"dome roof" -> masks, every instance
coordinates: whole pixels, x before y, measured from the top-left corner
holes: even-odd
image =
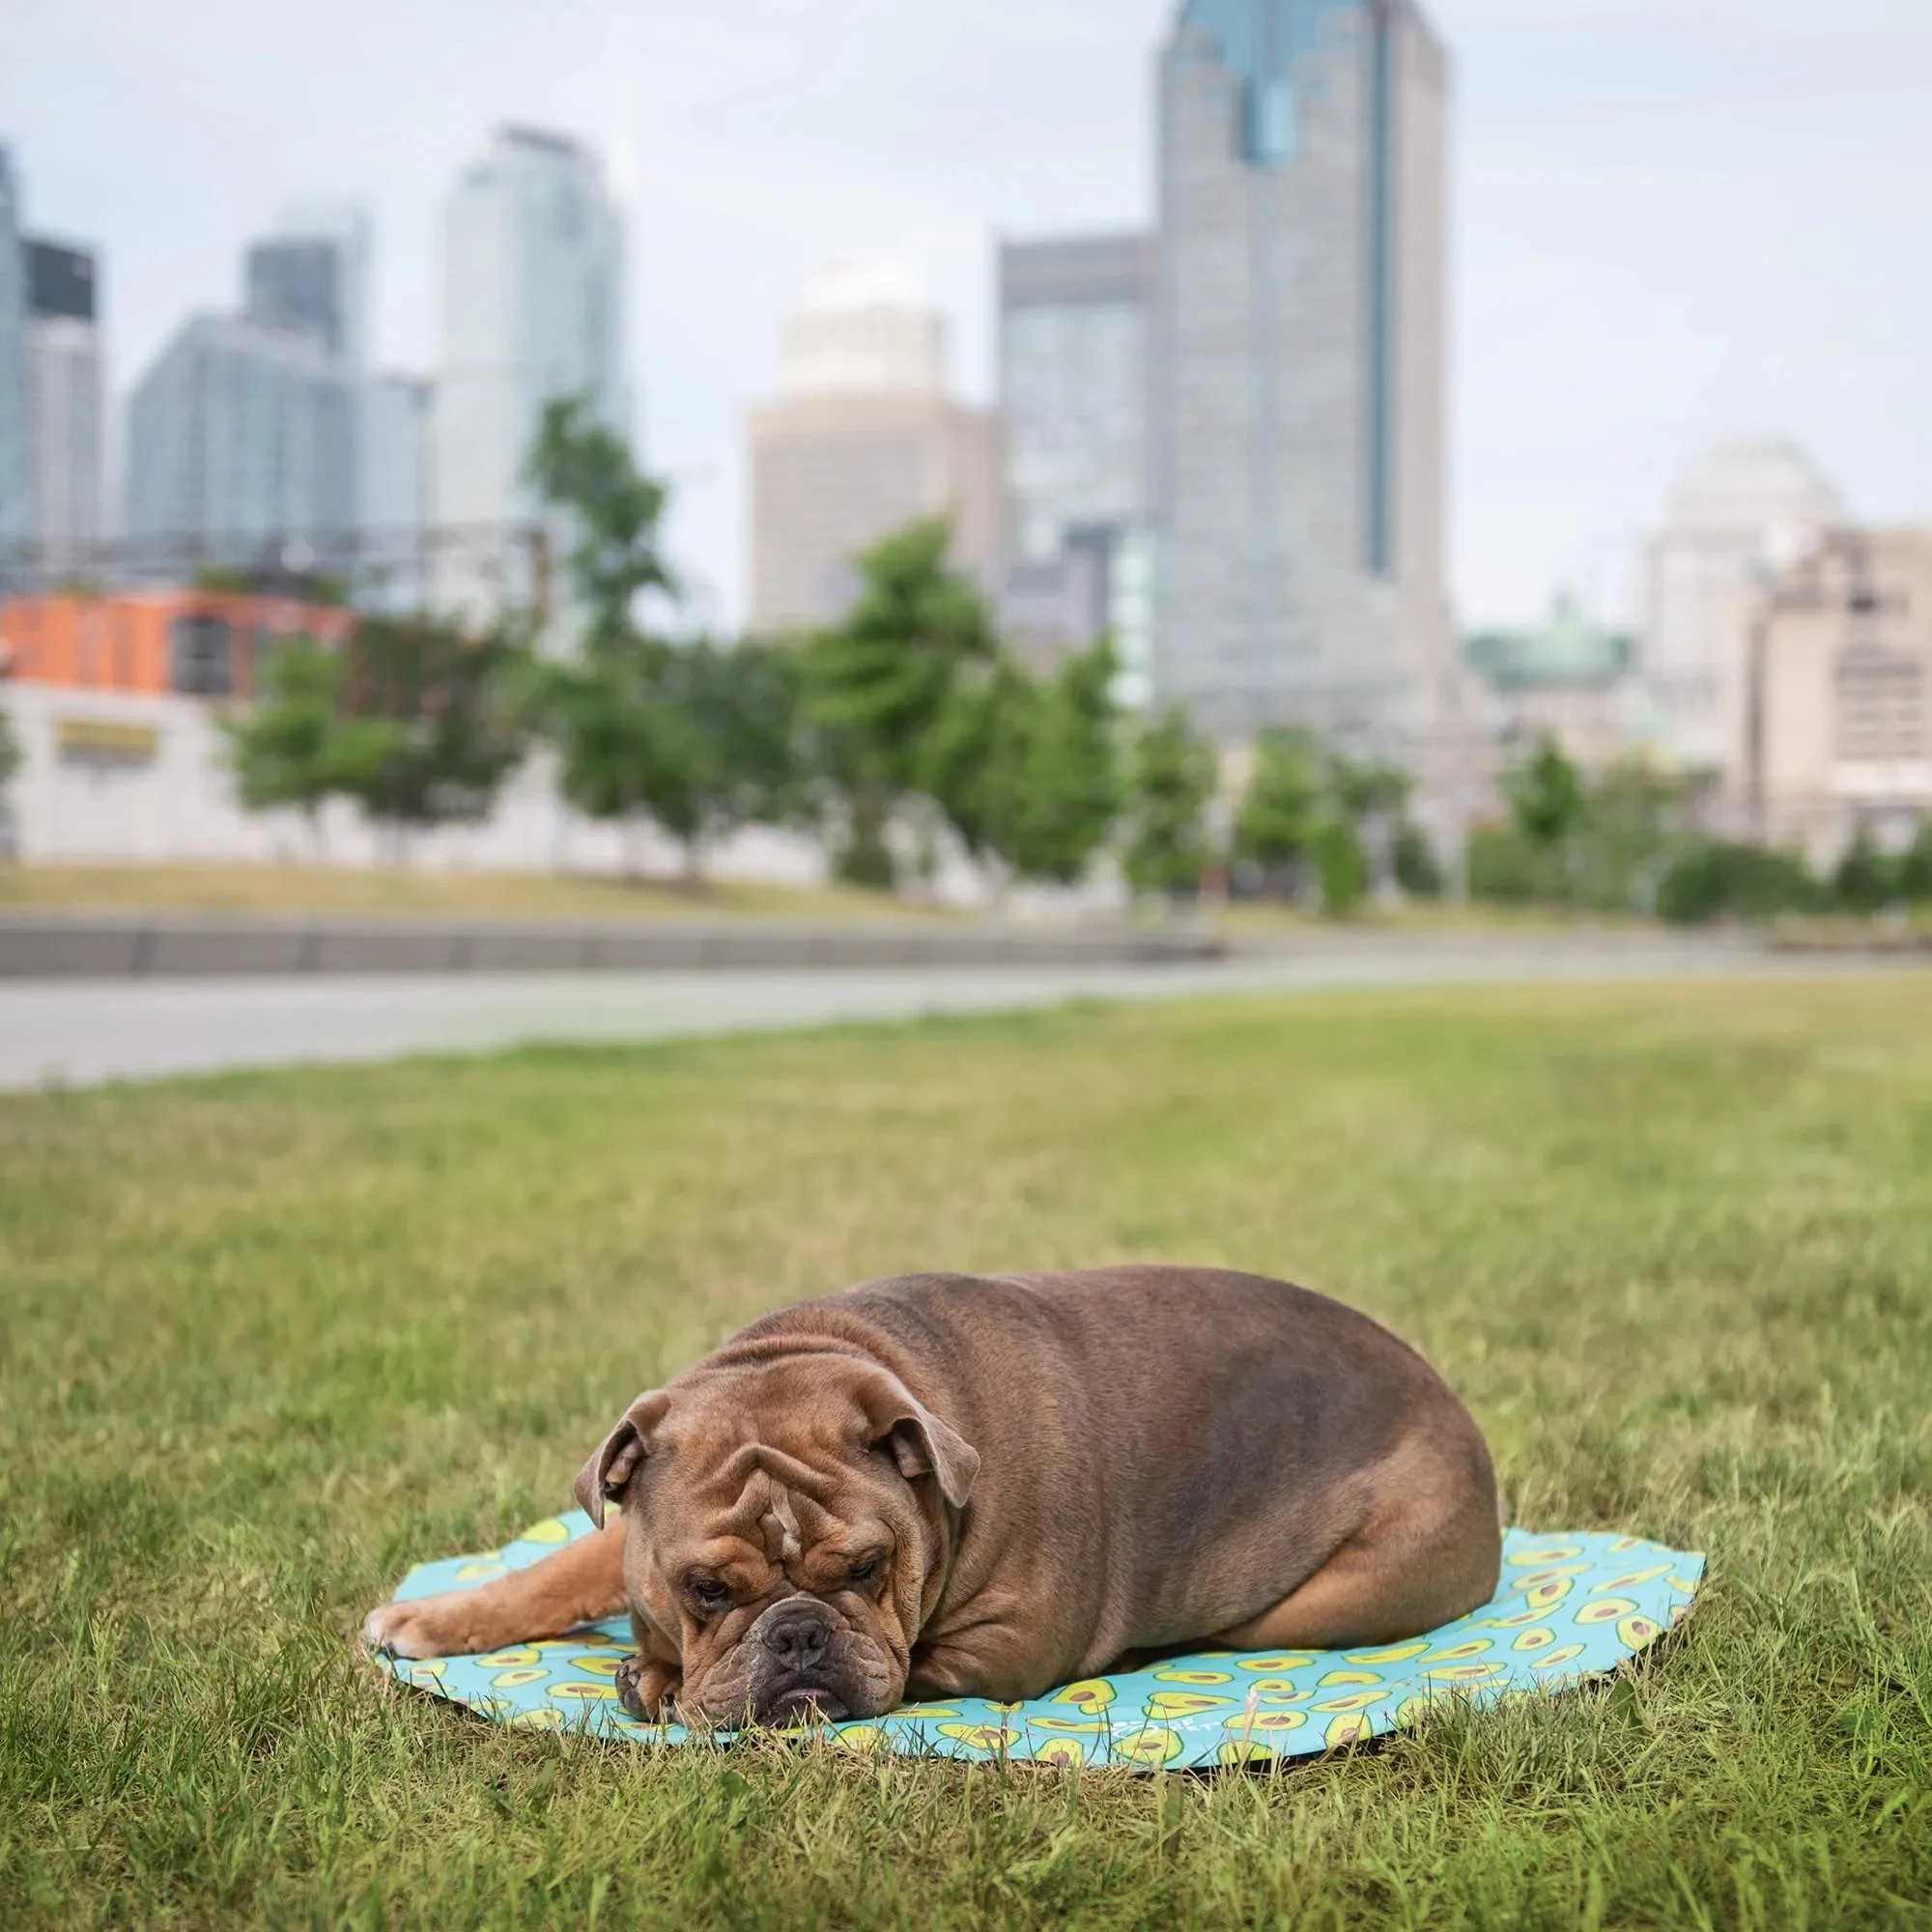
[[[1846,505],[1837,491],[1806,453],[1791,441],[1771,439],[1726,442],[1714,448],[1681,475],[1669,497],[1664,521],[1667,531],[1762,545],[1778,531],[1812,533],[1846,520]]]
[[[1469,663],[1499,690],[1558,686],[1592,686],[1612,684],[1630,668],[1634,654],[1630,639],[1604,630],[1587,619],[1572,596],[1560,595],[1544,624],[1530,631],[1481,633],[1469,639],[1464,650]]]

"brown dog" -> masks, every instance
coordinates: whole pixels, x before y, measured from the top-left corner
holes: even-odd
[[[1247,1274],[1178,1267],[991,1277],[924,1274],[873,1283],[765,1317],[628,1410],[579,1474],[576,1495],[601,1531],[485,1587],[379,1607],[364,1625],[370,1642],[410,1658],[478,1652],[553,1635],[629,1606],[639,1649],[619,1677],[628,1706],[718,1725],[881,1715],[912,1693],[1020,1699],[1143,1654],[1208,1642],[1240,1648],[1346,1647],[1419,1635],[1488,1601],[1498,1579],[1500,1545],[1494,1476],[1483,1438],[1466,1410],[1423,1360],[1367,1318],[1309,1291]]]

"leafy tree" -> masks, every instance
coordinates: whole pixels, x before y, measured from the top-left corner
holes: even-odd
[[[1254,766],[1236,814],[1234,832],[1234,858],[1255,867],[1279,890],[1292,891],[1295,873],[1310,860],[1319,825],[1326,779],[1319,748],[1307,731],[1273,726],[1262,732],[1256,742]]]
[[[988,663],[964,668],[954,681],[942,709],[925,735],[918,777],[919,788],[933,801],[970,857],[981,866],[1000,866],[1009,839],[1011,805],[1021,789],[1041,695],[1037,683],[1012,655],[1002,650]]]
[[[1178,898],[1195,894],[1210,858],[1206,818],[1217,780],[1217,757],[1212,744],[1196,734],[1182,710],[1171,709],[1143,727],[1134,745],[1127,788],[1127,838],[1122,863],[1128,884],[1138,894]]]
[[[1932,904],[1932,817],[1921,817],[1911,844],[1899,860],[1896,883],[1899,896],[1908,903],[1918,905]]]
[[[947,564],[952,529],[944,518],[917,521],[880,540],[858,558],[861,591],[843,621],[813,634],[805,647],[808,703],[819,727],[831,780],[841,796],[845,825],[838,869],[854,882],[890,886],[895,874],[887,835],[896,808],[919,785],[932,755],[931,743],[963,669],[994,660],[997,645],[985,602],[969,579]]]
[[[647,817],[681,843],[688,879],[701,877],[703,850],[750,822],[776,822],[802,814],[808,794],[801,763],[800,678],[795,654],[763,646],[677,645],[648,631],[639,606],[652,593],[673,597],[677,586],[660,550],[666,488],[639,470],[624,439],[593,418],[583,401],[566,398],[547,405],[527,469],[548,505],[563,513],[575,537],[565,562],[574,603],[584,624],[581,653],[571,661],[542,665],[532,678],[532,707],[558,748],[562,793],[583,814],[633,827]]]
[[[330,757],[339,789],[355,798],[370,817],[392,827],[400,854],[406,830],[487,817],[503,783],[526,755],[528,729],[517,696],[528,664],[527,647],[505,627],[473,637],[455,624],[427,616],[383,617],[364,616],[343,649],[342,686],[347,718],[336,732]]]
[[[1110,643],[1103,639],[1087,651],[1068,657],[1027,710],[1018,783],[1002,820],[1001,855],[1019,878],[1070,887],[1080,881],[1107,838],[1121,802],[1112,689],[1119,666]]]
[[[345,732],[351,725],[343,705],[343,656],[305,638],[287,642],[261,661],[254,705],[221,716],[242,805],[250,811],[291,807],[304,813],[313,844],[321,848],[320,812],[328,796],[346,791]],[[347,744],[354,750],[353,730]]]
[[[1445,874],[1434,845],[1424,831],[1411,820],[1404,818],[1398,826],[1393,846],[1393,866],[1396,881],[1403,892],[1412,897],[1433,899],[1441,897],[1446,886]]]
[[[1893,898],[1895,891],[1895,867],[1878,845],[1869,828],[1861,824],[1841,857],[1831,881],[1834,902],[1847,911],[1866,915],[1878,913]]]
[[[1580,827],[1588,807],[1581,776],[1552,736],[1545,734],[1527,759],[1519,765],[1507,778],[1504,789],[1515,824],[1533,845],[1548,851],[1559,847]]]
[[[637,620],[638,600],[651,591],[672,594],[676,586],[661,551],[661,526],[668,493],[662,483],[640,472],[623,437],[595,419],[585,398],[552,399],[546,406],[526,464],[527,474],[547,504],[565,513],[574,540],[564,565],[585,622],[584,648],[587,655],[634,654],[644,639]]]
[[[1368,858],[1356,826],[1344,816],[1330,816],[1322,820],[1314,834],[1314,851],[1323,911],[1335,918],[1347,917],[1357,909],[1367,893],[1370,884]]]

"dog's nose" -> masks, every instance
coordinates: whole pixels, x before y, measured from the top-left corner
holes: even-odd
[[[831,1643],[833,1629],[830,1615],[817,1605],[802,1605],[773,1618],[759,1634],[762,1644],[781,1666],[792,1670],[807,1669],[823,1657]]]

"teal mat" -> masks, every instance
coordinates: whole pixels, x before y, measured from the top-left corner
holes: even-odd
[[[831,1726],[838,1743],[856,1751],[1179,1769],[1312,1754],[1406,1726],[1435,1703],[1458,1698],[1479,1707],[1540,1692],[1616,1668],[1688,1613],[1705,1560],[1638,1539],[1601,1533],[1539,1534],[1509,1530],[1498,1595],[1489,1605],[1423,1639],[1353,1652],[1201,1652],[1139,1671],[1081,1682],[1017,1705],[970,1698],[903,1706],[884,1718]],[[426,1661],[382,1660],[399,1679],[503,1723],[677,1745],[690,1736],[681,1726],[635,1721],[616,1701],[614,1672],[634,1646],[622,1616],[558,1640],[523,1644],[481,1656]],[[574,1512],[537,1524],[500,1550],[417,1566],[401,1585],[398,1601],[476,1585],[534,1562],[591,1529],[587,1517]]]

